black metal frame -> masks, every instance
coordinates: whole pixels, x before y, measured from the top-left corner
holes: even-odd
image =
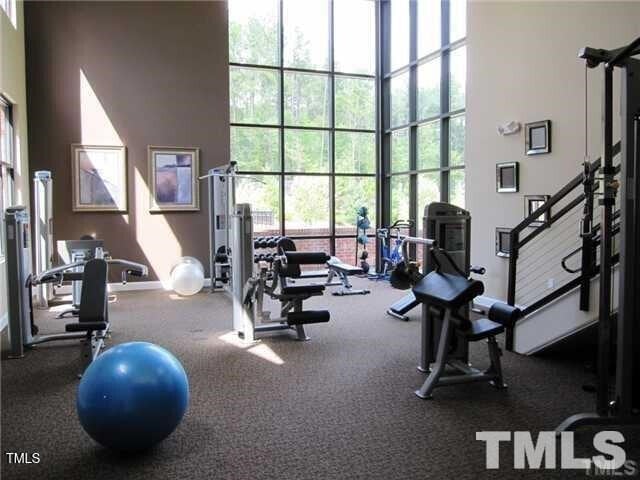
[[[496,164],[496,192],[501,193],[515,193],[519,191],[519,162],[505,162]],[[503,185],[502,178],[502,171],[513,167],[514,173],[514,186],[507,186]]]
[[[279,0],[278,27],[279,43],[278,47],[279,55],[278,65],[266,65],[229,62],[230,68],[250,68],[276,71],[279,75],[279,124],[262,124],[235,122],[230,123],[231,128],[240,127],[278,129],[280,146],[279,153],[279,169],[275,171],[257,171],[239,170],[243,174],[279,177],[279,228],[281,236],[286,234],[285,215],[286,209],[285,188],[286,176],[315,176],[327,178],[329,182],[329,233],[325,235],[288,235],[294,239],[330,239],[330,254],[335,255],[335,240],[341,238],[355,238],[356,234],[336,235],[335,220],[335,177],[370,178],[377,178],[379,170],[374,173],[335,173],[335,132],[360,133],[375,134],[378,145],[379,94],[376,87],[376,121],[374,129],[339,128],[335,126],[335,78],[357,78],[378,81],[376,75],[335,71],[334,66],[334,0],[328,0],[329,16],[329,59],[330,69],[309,69],[284,66],[284,30],[283,26],[284,12],[283,0]],[[329,126],[317,127],[286,125],[285,120],[284,79],[286,73],[296,73],[326,75],[330,84],[330,115]],[[329,172],[294,172],[286,170],[285,159],[285,134],[286,130],[306,130],[330,133],[329,155]],[[376,218],[380,218],[380,206],[376,205]],[[354,208],[354,227],[355,225],[355,206]],[[376,236],[373,231],[371,237]]]
[[[557,426],[557,431],[574,429],[584,425],[609,425],[640,424],[640,357],[636,350],[640,344],[640,297],[637,293],[637,286],[640,282],[640,256],[637,249],[640,244],[640,138],[640,60],[630,57],[640,54],[640,36],[625,47],[609,51],[601,49],[583,48],[579,54],[591,69],[604,63],[603,112],[603,151],[601,159],[591,163],[584,162],[584,172],[573,179],[538,209],[512,230],[508,285],[508,303],[514,306],[518,250],[542,232],[544,227],[533,230],[521,240],[520,233],[541,215],[549,213],[549,226],[584,202],[580,233],[583,245],[563,258],[561,263],[566,270],[565,260],[582,251],[581,268],[567,271],[581,275],[523,309],[523,316],[544,306],[577,287],[581,288],[580,309],[588,309],[588,288],[591,279],[599,274],[598,351],[595,413],[576,413]],[[613,74],[616,67],[621,68],[621,141],[613,144]],[[551,208],[582,184],[583,191],[554,214],[550,214]],[[612,280],[616,263],[619,270],[618,309],[614,311]],[[592,225],[595,194],[599,196],[599,203],[602,213],[599,225]],[[507,331],[507,349],[513,349],[513,327]],[[613,254],[613,237],[618,233],[619,253]],[[621,153],[620,167],[613,166],[613,157]],[[596,249],[600,246],[600,266],[596,265]],[[615,211],[616,199],[620,193],[620,211]],[[601,181],[598,186],[595,182],[595,176],[598,171]],[[615,369],[615,382],[609,375]],[[616,338],[614,351],[614,330]]]
[[[603,188],[599,202],[602,210],[600,233],[600,296],[598,326],[598,349],[596,397],[596,408],[594,413],[580,413],[567,418],[556,430],[563,431],[585,425],[609,425],[640,424],[640,357],[635,350],[640,343],[640,297],[637,293],[637,287],[640,280],[640,257],[637,250],[640,243],[639,221],[640,207],[640,83],[640,61],[630,56],[640,53],[640,36],[624,48],[608,52],[604,50],[583,49],[580,54],[590,68],[594,68],[604,62],[603,115],[603,153],[601,170]],[[619,183],[615,178],[613,134],[613,75],[616,67],[621,68],[622,75],[621,106],[621,158]],[[615,201],[620,189],[619,247],[619,281],[617,314],[613,308],[612,294],[613,270],[613,237],[615,233]],[[616,361],[612,362],[614,323],[617,336],[615,351]],[[611,382],[610,371],[615,367],[615,381]]]
[[[550,153],[551,151],[551,120],[545,120],[526,124],[525,125],[525,151],[526,155],[536,155]],[[532,147],[531,135],[533,130],[540,128],[545,128],[545,147]]]
[[[466,44],[466,37],[450,43],[450,6],[448,0],[441,0],[441,48],[417,58],[418,24],[417,0],[409,0],[409,19],[410,23],[409,46],[410,52],[408,64],[391,71],[391,11],[390,0],[381,0],[378,4],[378,35],[379,87],[380,167],[378,194],[378,204],[382,207],[378,218],[381,225],[389,225],[393,220],[391,216],[391,179],[397,176],[409,176],[409,217],[415,219],[422,213],[418,210],[423,206],[417,205],[418,197],[418,174],[440,172],[440,201],[449,202],[449,194],[450,170],[464,170],[464,165],[450,166],[449,161],[449,123],[451,118],[465,113],[466,108],[450,110],[450,56],[452,52]],[[440,113],[424,119],[417,119],[417,68],[435,58],[441,58],[440,99]],[[417,128],[435,121],[440,122],[440,164],[439,168],[417,169]],[[391,92],[390,86],[392,79],[407,73],[409,74],[409,120],[406,124],[391,126]],[[391,139],[393,132],[409,129],[409,171],[391,172]],[[414,227],[409,233],[415,235],[418,227]]]

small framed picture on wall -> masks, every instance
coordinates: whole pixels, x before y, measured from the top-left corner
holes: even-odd
[[[526,124],[525,127],[525,149],[527,155],[533,155],[549,153],[551,152],[551,120],[545,120]]]
[[[148,146],[150,198],[150,211],[154,212],[169,211],[199,211],[199,148],[193,148]]]
[[[496,191],[499,193],[514,193],[519,191],[519,166],[518,162],[506,162],[496,164]]]
[[[524,195],[525,209],[524,214],[525,218],[527,218],[534,213],[537,209],[541,207],[550,199],[549,195]],[[532,227],[537,227],[544,226],[549,224],[550,214],[550,209],[549,209],[538,217],[538,218],[528,225]]]
[[[126,148],[122,146],[101,146],[78,144],[71,144],[72,169],[72,209],[76,212],[122,212],[127,211],[127,185],[126,162]]]
[[[496,256],[508,258],[510,256],[511,244],[511,228],[497,227],[495,231],[495,252]]]

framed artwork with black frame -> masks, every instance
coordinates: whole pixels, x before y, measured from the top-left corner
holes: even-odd
[[[525,125],[525,150],[527,155],[533,155],[549,153],[551,152],[551,120],[545,120],[543,121],[533,122]]]
[[[495,252],[496,256],[508,258],[510,255],[511,246],[510,243],[510,239],[511,229],[502,227],[496,227],[495,234]]]
[[[550,199],[550,195],[524,195],[524,218],[527,218],[535,212],[539,208]],[[531,227],[537,227],[549,225],[550,215],[550,209],[549,209],[528,225]]]
[[[506,162],[496,164],[496,191],[499,193],[514,193],[519,191],[519,166],[518,162]]]

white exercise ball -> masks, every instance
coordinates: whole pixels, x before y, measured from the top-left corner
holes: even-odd
[[[204,269],[201,263],[193,257],[183,257],[173,267],[170,275],[172,288],[178,295],[185,296],[193,295],[199,292],[204,286]]]

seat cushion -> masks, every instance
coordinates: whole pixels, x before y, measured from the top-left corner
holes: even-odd
[[[311,295],[321,293],[325,290],[325,286],[318,284],[311,284],[309,285],[299,285],[289,286],[282,288],[282,293],[285,295]]]
[[[417,300],[421,302],[455,310],[466,304],[476,297],[484,292],[484,287],[482,282],[477,280],[470,280],[458,275],[454,275],[446,273],[439,273],[434,271],[422,278],[413,288],[413,292]]]
[[[339,260],[337,257],[332,257],[327,261],[327,265],[330,269],[347,274],[348,275],[353,275],[362,274],[363,272],[362,268],[344,263]]]
[[[481,318],[471,322],[471,326],[468,330],[462,331],[467,340],[472,341],[476,341],[484,339],[490,336],[494,336],[504,332],[504,326],[486,318]]]

